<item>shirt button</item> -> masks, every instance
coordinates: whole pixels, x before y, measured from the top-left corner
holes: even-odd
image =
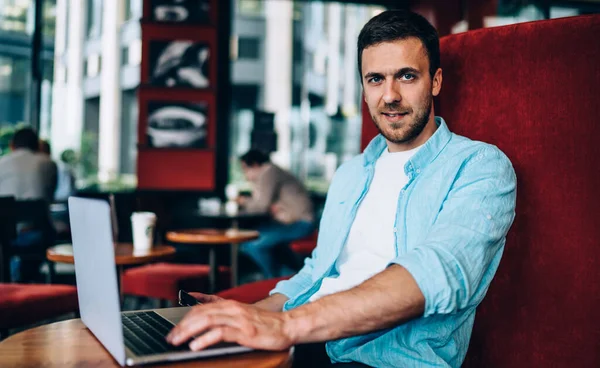
[[[417,174],[421,172],[420,169],[417,169],[416,172]]]
[[[491,218],[493,217],[489,214],[485,217],[489,220],[493,219]]]
[[[394,234],[395,233],[397,233],[397,229],[395,226],[393,229]]]

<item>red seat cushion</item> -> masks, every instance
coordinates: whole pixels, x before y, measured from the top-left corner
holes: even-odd
[[[78,307],[77,292],[74,286],[67,285],[25,284],[11,284],[0,283],[0,328],[12,328],[40,321],[46,319],[77,311]]]
[[[217,295],[226,299],[234,300],[245,303],[254,303],[267,297],[269,293],[275,286],[278,282],[289,278],[290,276],[276,278],[250,283],[223,291],[217,294]]]
[[[310,256],[317,244],[318,230],[315,230],[313,233],[306,237],[292,242],[290,244],[290,248],[295,252],[303,256]]]
[[[125,271],[122,278],[123,293],[133,295],[149,297],[168,300],[177,301],[177,294],[180,289],[191,291],[206,291],[208,287],[210,269],[208,265],[184,264],[162,263],[157,263],[133,268]],[[230,285],[230,271],[228,267],[223,266],[219,267],[218,285],[226,287]]]

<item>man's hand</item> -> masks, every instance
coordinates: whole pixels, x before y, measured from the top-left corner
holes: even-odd
[[[287,330],[287,314],[279,312],[271,312],[258,307],[229,300],[221,300],[208,304],[200,305],[193,307],[170,333],[167,337],[167,341],[174,345],[180,345],[192,339],[189,347],[195,351],[203,349],[211,345],[221,342],[234,342],[247,347],[266,350],[285,350],[295,343]]]

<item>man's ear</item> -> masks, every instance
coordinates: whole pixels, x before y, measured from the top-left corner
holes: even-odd
[[[441,90],[443,77],[441,68],[438,68],[435,73],[433,77],[432,84],[432,95],[434,96],[438,96]]]

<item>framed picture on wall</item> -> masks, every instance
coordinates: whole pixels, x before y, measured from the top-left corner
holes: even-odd
[[[148,101],[147,108],[146,139],[148,148],[175,148],[202,149],[207,147],[209,126],[208,105],[203,103],[195,103],[168,101]]]
[[[213,22],[215,12],[214,8],[216,5],[214,0],[149,0],[149,6],[150,10],[149,15],[150,20],[154,22],[169,23],[207,24]]]
[[[210,74],[211,65],[210,58],[214,56],[211,53],[211,48],[209,44],[201,41],[183,40],[151,40],[149,43],[149,74],[147,79],[149,83],[154,86],[167,87],[183,87],[203,89],[211,87]]]

